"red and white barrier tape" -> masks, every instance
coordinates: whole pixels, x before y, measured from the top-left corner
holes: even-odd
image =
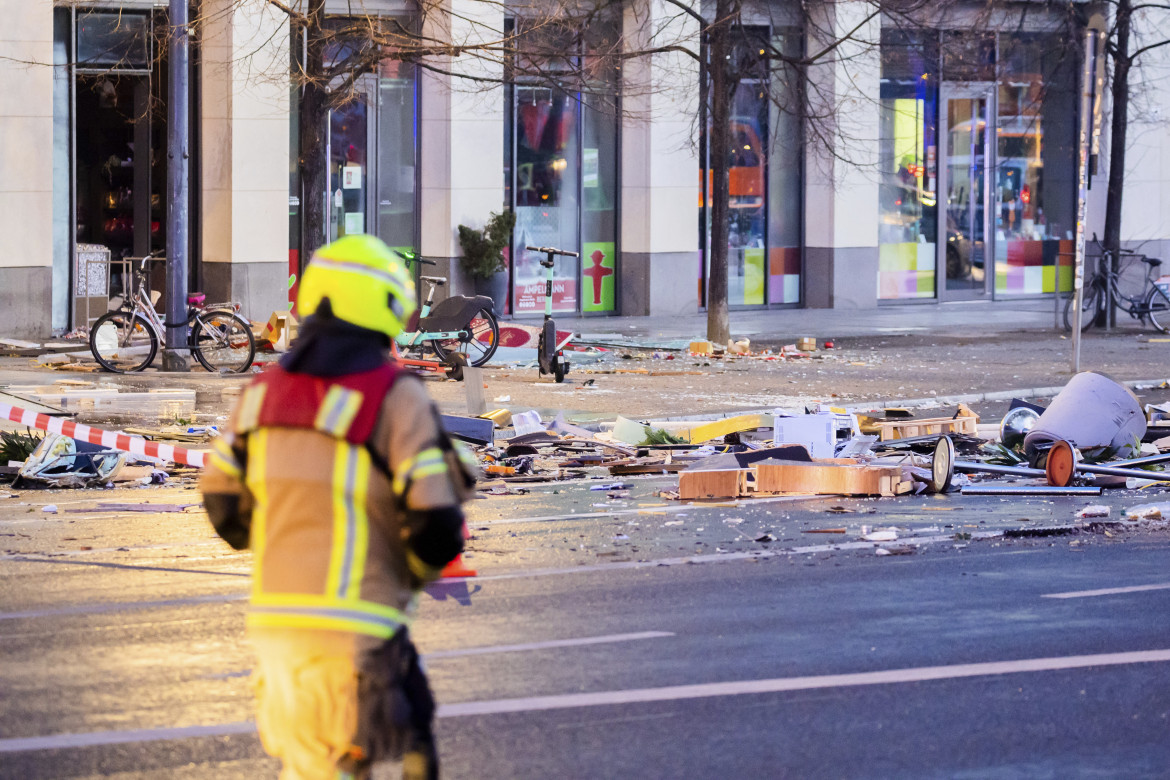
[[[40,430],[56,433],[93,444],[138,455],[158,458],[199,468],[204,466],[204,453],[167,444],[149,441],[140,437],[103,430],[0,403],[0,417]]]

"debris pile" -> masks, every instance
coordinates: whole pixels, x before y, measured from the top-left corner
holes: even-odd
[[[917,418],[907,409],[890,408],[865,412],[818,406],[797,414],[780,409],[713,420],[632,420],[622,417],[584,427],[567,423],[563,415],[546,424],[535,411],[510,413],[500,408],[478,418],[513,431],[499,439],[479,435],[480,457],[489,478],[484,490],[500,494],[508,483],[548,481],[605,475],[678,474],[678,488],[663,495],[681,500],[735,500],[788,495],[830,495],[888,497],[910,494],[954,492],[973,495],[1099,495],[1104,488],[1134,489],[1157,484],[1170,486],[1170,475],[1161,469],[1170,459],[1170,437],[1165,437],[1167,410],[1151,405],[1144,412],[1133,393],[1105,376],[1088,372],[1075,376],[1047,408],[1015,400],[999,425],[980,425],[980,417],[965,404],[958,404],[951,415]]]

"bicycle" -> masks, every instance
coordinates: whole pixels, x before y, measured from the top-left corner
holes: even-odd
[[[151,301],[146,282],[147,264],[152,261],[165,263],[165,259],[153,253],[141,258],[127,258],[131,263],[131,278],[126,288],[127,292],[120,307],[104,314],[96,320],[89,333],[89,345],[93,355],[103,369],[116,373],[140,372],[152,363],[164,338],[164,328],[174,325],[163,321]],[[215,373],[242,373],[249,369],[255,357],[256,347],[250,324],[237,314],[240,305],[230,303],[206,304],[203,293],[191,293],[187,298],[188,307],[186,320],[182,323],[187,329],[187,343],[178,349],[189,350],[206,370]]]
[[[1130,260],[1126,267],[1136,258],[1147,266],[1141,291],[1135,296],[1125,295],[1120,289],[1118,281],[1120,273],[1112,270],[1112,252],[1102,247],[1095,234],[1093,240],[1100,252],[1099,268],[1085,283],[1082,293],[1080,328],[1084,331],[1091,327],[1102,313],[1108,313],[1111,307],[1116,307],[1142,322],[1148,318],[1154,328],[1164,333],[1170,331],[1170,284],[1155,278],[1155,273],[1162,263],[1161,259],[1148,257],[1141,253],[1128,250],[1120,250],[1119,257]],[[1067,331],[1072,331],[1072,314],[1075,295],[1069,295],[1064,312],[1064,326]]]
[[[434,351],[440,362],[455,367],[458,362],[457,355],[462,355],[469,366],[479,367],[487,363],[495,353],[499,343],[499,325],[494,313],[494,303],[489,296],[451,296],[432,308],[435,289],[448,283],[446,278],[422,275],[419,280],[428,285],[426,297],[419,310],[417,323],[410,325],[414,329],[402,333],[396,339],[396,343],[405,350],[421,350],[424,346]],[[412,253],[398,252],[407,263],[416,262],[420,264],[435,265],[435,261]]]

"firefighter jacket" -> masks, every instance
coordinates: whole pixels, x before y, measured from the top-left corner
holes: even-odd
[[[270,369],[245,389],[229,424],[230,433],[218,438],[201,483],[210,518],[218,533],[235,547],[253,550],[253,579],[247,622],[249,634],[308,630],[357,635],[368,642],[388,639],[409,622],[416,589],[462,550],[463,517],[459,506],[465,487],[459,464],[422,382],[390,363],[371,370],[332,378]]]

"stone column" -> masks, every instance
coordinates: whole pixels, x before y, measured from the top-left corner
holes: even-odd
[[[0,336],[46,339],[51,333],[52,294],[54,139],[53,112],[53,8],[50,2],[30,2],[26,0],[0,0],[0,17],[5,23],[0,29],[0,236],[4,236],[4,248],[0,255]]]
[[[203,7],[201,149],[201,223],[204,284],[209,301],[234,300],[243,304],[243,314],[253,320],[266,320],[273,311],[286,311],[289,267],[289,184],[290,84],[289,23],[286,14],[261,0],[206,0]]]
[[[811,115],[820,126],[807,132],[805,191],[805,236],[804,301],[808,308],[869,308],[877,305],[879,191],[877,174],[880,122],[880,19],[865,19],[873,10],[871,4],[825,0],[809,7],[812,18],[805,50],[812,56],[836,42],[837,38],[853,30],[852,37],[809,68]],[[826,138],[833,148],[824,148]]]
[[[1125,184],[1122,201],[1121,239],[1124,245],[1165,261],[1159,273],[1170,273],[1170,124],[1167,120],[1170,114],[1170,47],[1160,47],[1143,53],[1138,60],[1139,65],[1130,73],[1130,98],[1128,120]],[[1090,191],[1090,237],[1093,229],[1092,216],[1104,214],[1104,199],[1108,177],[1109,147],[1109,114],[1105,115],[1101,144],[1100,167]],[[1130,44],[1131,51],[1145,43],[1166,39],[1166,30],[1158,26],[1166,19],[1165,12],[1154,11],[1145,16],[1136,16]],[[1104,231],[1102,218],[1098,232]]]
[[[682,52],[668,52],[630,60],[623,66],[623,116],[621,128],[620,313],[626,315],[670,315],[697,312],[699,299],[698,207],[700,198],[698,153],[699,61]],[[632,0],[626,7],[623,25],[628,48],[634,51],[669,45],[683,46],[698,54],[700,22],[662,0]],[[693,0],[690,7],[699,12],[700,2]]]
[[[482,229],[489,212],[499,212],[504,206],[504,139],[505,93],[502,85],[421,70],[420,162],[421,166],[421,254],[446,259],[448,264],[425,272],[448,276],[451,283],[447,294],[470,293],[471,281],[462,277],[456,258],[461,255],[457,230],[459,223]],[[504,6],[477,0],[448,0],[433,7],[424,23],[424,36],[461,45],[498,42],[504,33]],[[437,68],[466,76],[500,79],[503,66],[473,53],[454,58],[436,58]]]

